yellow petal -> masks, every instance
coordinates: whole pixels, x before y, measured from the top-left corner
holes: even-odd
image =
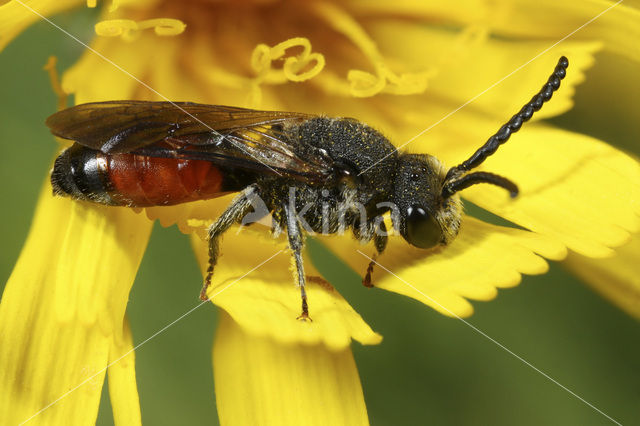
[[[421,107],[417,101],[414,107],[406,106],[413,114],[422,110],[422,121],[430,109],[426,104],[433,102],[444,104],[451,110],[473,100],[466,108],[476,109],[505,120],[520,109],[542,86],[553,70],[561,54],[568,57],[570,62],[570,70],[562,83],[562,88],[535,116],[535,120],[558,115],[571,109],[576,85],[584,81],[584,71],[592,66],[594,61],[593,55],[602,45],[598,42],[569,42],[563,43],[545,52],[549,46],[549,42],[494,39],[485,34],[472,37],[464,37],[465,31],[454,32],[423,25],[410,25],[400,20],[379,20],[367,26],[375,37],[387,57],[398,63],[413,67],[436,67],[438,73],[429,80],[429,88]],[[423,121],[414,124],[426,126],[432,123]]]
[[[141,415],[135,373],[135,355],[133,349],[133,344],[129,322],[125,319],[121,333],[116,332],[113,336],[113,340],[109,356],[108,381],[109,379],[109,392],[115,426],[130,426],[141,425]]]
[[[472,305],[465,299],[488,301],[496,297],[498,288],[513,287],[521,281],[521,274],[539,274],[547,272],[548,266],[542,256],[555,260],[564,258],[566,250],[558,243],[530,232],[487,224],[466,215],[460,233],[453,243],[445,248],[434,251],[421,250],[411,246],[400,237],[391,237],[386,250],[377,260],[380,265],[374,266],[373,283],[375,287],[399,293],[414,298],[448,316],[469,316],[473,311]],[[363,276],[374,250],[371,246],[360,246],[335,237],[321,240],[343,259],[359,274]]]
[[[102,57],[92,51],[86,51],[79,61],[63,74],[62,85],[65,92],[75,95],[75,104],[108,100],[133,99],[158,99],[158,94],[140,84],[136,79],[142,80],[146,79],[151,65],[151,56],[145,57],[145,52],[149,55],[155,51],[151,37],[141,37],[131,44],[131,48],[123,48],[121,41],[115,41],[109,38],[98,38],[92,46]],[[152,87],[149,82],[143,81]],[[103,58],[108,58],[111,63]]]
[[[502,14],[499,20],[494,21],[496,31],[505,35],[536,38],[544,36],[552,40],[558,40],[576,31],[572,38],[604,40],[606,48],[618,54],[640,61],[640,50],[636,42],[640,37],[640,10],[629,2],[619,2],[608,0],[592,0],[580,2],[556,2],[552,0],[545,0],[533,3],[526,0],[517,0],[509,5],[509,13]],[[591,19],[599,17],[586,25]]]
[[[28,239],[5,289],[0,306],[0,424],[15,424],[36,415],[41,424],[83,424],[95,422],[106,366],[112,349],[114,332],[120,333],[129,291],[148,240],[151,224],[146,218],[125,209],[95,207],[51,195],[48,183],[42,192]]]
[[[21,0],[21,2],[13,1],[9,1],[4,4],[0,5],[0,51],[15,37],[27,27],[38,20],[42,19],[39,15],[46,16],[50,16],[56,13],[81,5],[85,1],[81,0]]]
[[[216,399],[220,423],[226,425],[367,425],[368,418],[360,381],[351,350],[347,347],[334,352],[321,345],[283,344],[268,337],[257,337],[247,333],[245,328],[236,324],[228,314],[221,313],[213,350],[213,359]]]
[[[191,202],[174,206],[161,206],[144,208],[145,213],[150,220],[158,220],[163,227],[167,227],[176,224],[181,232],[188,234],[196,231],[201,238],[206,238],[208,227],[214,219],[218,218],[237,194],[232,194],[218,198]]]
[[[76,103],[118,99],[173,100],[232,105],[240,105],[247,95],[247,87],[225,89],[202,80],[199,75],[202,71],[213,72],[207,66],[206,59],[213,49],[211,34],[191,30],[191,24],[187,22],[186,34],[159,38],[160,36],[148,31],[141,32],[134,40],[126,41],[119,38],[105,37],[97,37],[91,45],[100,55],[87,50],[81,58],[63,77],[63,88],[69,93],[76,93]],[[117,17],[129,18],[133,16],[143,19],[155,14],[155,8],[134,10],[122,6],[114,13],[107,14],[110,19]],[[191,53],[200,46],[207,54],[202,57]],[[187,34],[195,39],[184,43]],[[251,52],[247,51],[246,59],[248,65]],[[161,54],[158,54],[158,44],[161,43]],[[206,40],[206,46],[197,43]]]
[[[477,185],[462,192],[464,197],[492,212],[533,231],[556,239],[578,253],[591,257],[602,257],[612,254],[610,247],[616,247],[627,241],[630,232],[638,231],[640,225],[640,166],[637,161],[603,142],[587,136],[542,125],[531,125],[518,133],[483,164],[481,169],[505,176],[517,183],[521,192],[515,200],[510,200],[503,190],[485,185]]]
[[[300,290],[295,286],[291,268],[292,263],[289,251],[283,241],[270,239],[255,231],[246,229],[236,235],[237,228],[233,228],[224,235],[220,250],[221,256],[214,272],[213,284],[208,293],[212,302],[225,310],[240,326],[253,335],[268,337],[284,344],[323,344],[334,350],[343,350],[354,339],[364,344],[378,344],[382,337],[375,333],[329,283],[319,279],[319,274],[305,255],[305,275],[317,277],[307,281],[307,290],[311,322],[296,320],[301,312]],[[201,267],[205,271],[207,264],[207,244],[195,236],[192,240]]]
[[[640,36],[640,27],[638,23],[639,11],[637,5],[628,1],[596,0],[559,2],[551,0],[545,0],[533,2],[529,0],[503,1],[487,3],[481,0],[469,0],[456,2],[456,8],[442,2],[419,2],[411,0],[404,0],[392,2],[372,2],[365,0],[356,0],[348,3],[353,14],[365,16],[383,16],[393,14],[407,19],[443,22],[453,25],[487,25],[498,37],[514,38],[520,41],[547,39],[550,45],[568,36],[572,39],[604,41],[607,49],[640,61],[640,53],[636,41]]]
[[[602,295],[631,315],[640,319],[640,234],[633,234],[631,241],[616,250],[613,257],[602,259],[590,259],[575,253],[570,253],[563,265]]]

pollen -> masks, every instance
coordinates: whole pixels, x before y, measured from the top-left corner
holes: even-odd
[[[353,97],[370,97],[383,92],[405,95],[422,93],[426,90],[429,79],[437,74],[435,69],[427,69],[423,71],[397,74],[386,64],[384,59],[376,44],[359,24],[348,14],[336,6],[328,3],[317,3],[314,8],[318,15],[333,29],[347,38],[360,52],[373,67],[374,72],[357,69],[352,69],[347,72],[348,92]]]
[[[325,67],[325,57],[321,53],[313,52],[309,39],[302,37],[294,37],[272,46],[262,43],[257,45],[252,52],[250,60],[251,67],[256,76],[250,83],[251,91],[249,104],[255,105],[261,103],[262,95],[260,86],[264,83],[271,84],[283,84],[287,82],[302,82],[316,77]],[[296,55],[288,55],[293,51],[302,50]],[[282,69],[275,66],[282,62]]]
[[[123,40],[128,41],[135,40],[141,32],[147,29],[153,29],[156,35],[161,36],[173,36],[181,34],[185,30],[186,26],[183,22],[177,19],[167,18],[158,18],[139,21],[135,21],[130,19],[114,19],[98,22],[95,26],[96,35],[110,37],[122,37]]]
[[[323,55],[316,52],[312,52],[311,43],[307,38],[301,37],[296,37],[284,41],[271,47],[265,44],[258,44],[251,55],[251,65],[253,69],[258,75],[258,79],[263,80],[276,82],[285,81],[301,82],[313,78],[321,72],[325,65],[325,59]],[[302,48],[302,50],[298,55],[292,56],[287,56],[287,51],[296,49],[297,48]],[[281,70],[275,69],[272,64],[277,61],[284,61]]]

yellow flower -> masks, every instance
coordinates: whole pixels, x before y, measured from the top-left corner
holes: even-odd
[[[512,178],[522,190],[515,202],[496,188],[476,187],[464,191],[465,199],[521,227],[498,226],[467,216],[459,237],[447,248],[436,253],[414,249],[398,238],[392,239],[374,274],[375,285],[419,300],[446,315],[463,317],[472,314],[470,300],[492,300],[500,288],[516,286],[524,274],[546,273],[547,259],[560,260],[573,250],[570,262],[582,271],[587,258],[608,256],[640,227],[640,167],[635,160],[595,138],[538,122],[571,109],[573,94],[600,50],[637,62],[638,11],[619,4],[560,44],[555,43],[614,4],[596,0],[577,7],[574,3],[506,1],[490,5],[472,0],[454,7],[442,2],[268,2],[114,1],[101,13],[92,47],[62,78],[63,90],[74,95],[76,103],[114,99],[168,99],[355,117],[381,130],[411,152],[430,152],[453,166],[469,155],[536,91],[560,55],[569,56],[572,65],[562,88],[526,128],[483,165],[484,169]],[[205,227],[226,205],[228,198],[179,206],[147,208],[144,212],[96,206],[53,197],[47,183],[41,194],[29,237],[4,291],[0,311],[0,421],[7,425],[30,419],[46,424],[81,424],[95,422],[105,373],[109,374],[109,390],[116,423],[139,424],[141,417],[135,380],[132,340],[125,312],[128,296],[151,230],[152,219],[201,236]],[[223,239],[221,260],[208,296],[223,310],[212,354],[218,415],[222,424],[368,424],[368,419],[350,340],[377,345],[381,339],[328,283],[318,279],[308,283],[312,323],[298,322],[299,296],[291,284],[290,263],[281,241],[271,241],[251,230]],[[0,6],[0,47],[40,17],[82,4],[78,1],[42,1],[12,1]],[[358,247],[349,238],[320,239],[360,274],[367,268],[372,247]],[[623,305],[639,294],[638,285],[603,291]],[[638,276],[638,265],[630,255],[619,283]],[[196,235],[191,241],[202,266],[206,263],[206,244]],[[310,259],[305,260],[309,275],[319,276]],[[601,277],[609,277],[610,267],[601,263]],[[638,306],[626,309],[638,315]]]

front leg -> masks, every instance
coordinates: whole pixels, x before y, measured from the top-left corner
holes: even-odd
[[[289,246],[293,253],[293,257],[296,268],[296,272],[295,276],[297,284],[300,288],[302,303],[302,314],[296,319],[303,320],[312,320],[309,316],[308,309],[307,296],[305,286],[305,278],[303,261],[302,256],[302,252],[304,245],[304,235],[301,230],[300,225],[295,212],[291,210],[289,206],[285,204],[283,208],[286,222]]]
[[[370,288],[373,287],[372,279],[372,275],[375,264],[375,261],[378,255],[382,253],[386,247],[388,239],[386,226],[384,222],[381,222],[379,226],[375,231],[373,236],[374,244],[377,252],[373,254],[372,259],[367,268],[365,276],[363,280],[363,285]]]
[[[251,200],[257,190],[257,185],[254,184],[247,187],[237,196],[233,200],[226,210],[222,214],[211,226],[208,231],[209,251],[209,263],[206,276],[203,287],[200,294],[200,299],[204,301],[208,300],[207,290],[211,283],[214,268],[217,262],[219,254],[219,238],[225,232],[235,223],[240,222],[245,215],[251,211],[252,205]]]

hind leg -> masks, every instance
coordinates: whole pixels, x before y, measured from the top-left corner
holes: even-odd
[[[219,238],[225,232],[235,223],[239,223],[245,215],[252,210],[252,205],[251,200],[257,189],[257,185],[251,185],[246,188],[237,196],[233,200],[229,206],[215,222],[211,226],[208,231],[209,253],[208,269],[200,295],[200,299],[204,301],[208,300],[207,290],[211,283],[214,268],[217,262],[219,254]]]

